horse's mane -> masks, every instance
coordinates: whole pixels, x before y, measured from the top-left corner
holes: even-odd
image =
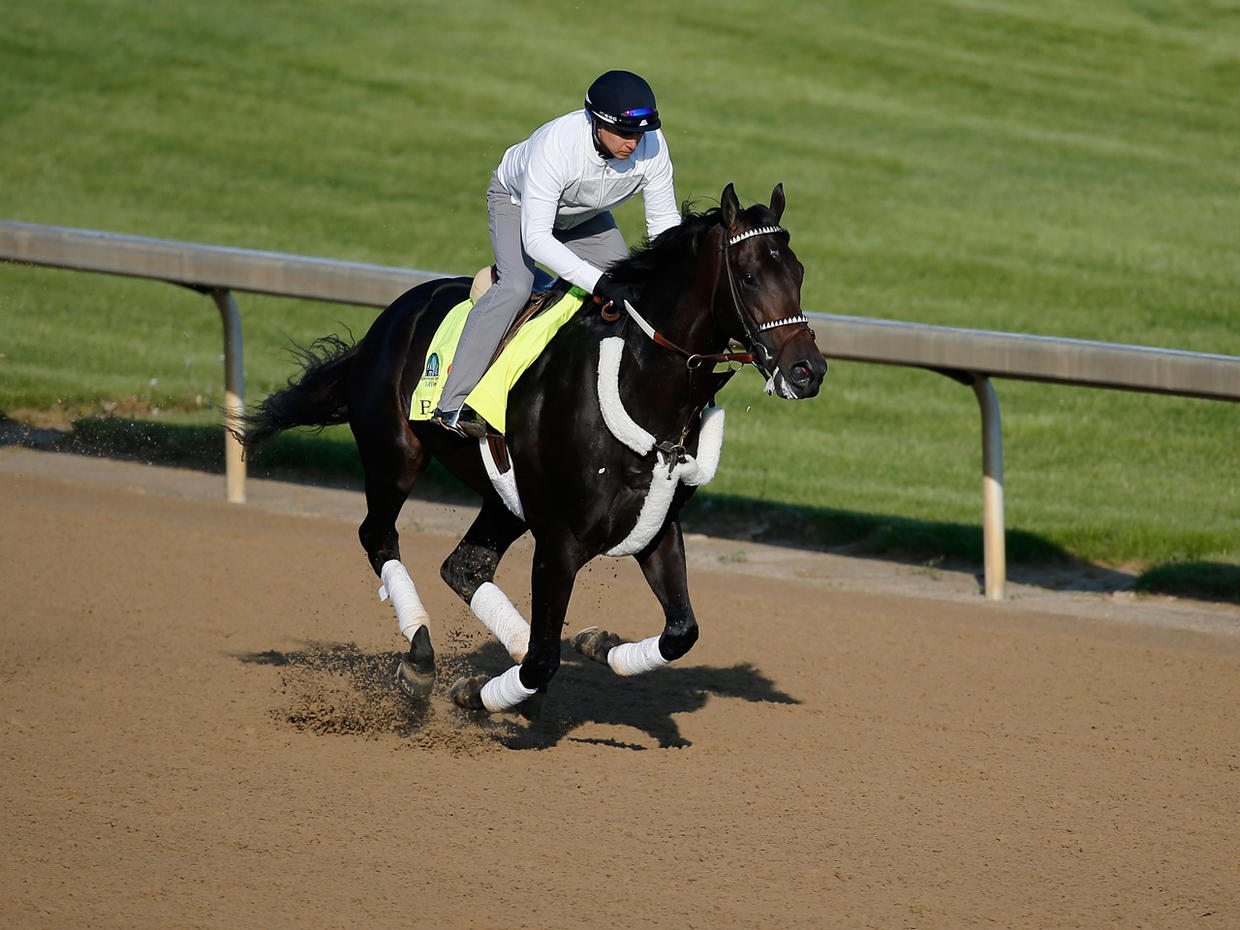
[[[665,231],[652,240],[647,239],[627,257],[610,266],[608,272],[617,281],[640,289],[646,285],[657,285],[667,275],[674,274],[683,279],[687,264],[697,256],[706,232],[722,222],[722,210],[717,206],[702,212],[693,212],[691,203],[686,202],[682,207],[680,224]]]

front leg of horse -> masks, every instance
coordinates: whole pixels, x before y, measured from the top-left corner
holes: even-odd
[[[520,662],[501,674],[489,679],[482,677],[458,680],[450,690],[450,697],[461,707],[495,713],[515,708],[546,689],[560,665],[560,636],[576,573],[583,560],[576,560],[565,547],[554,547],[538,544],[535,549],[532,582],[533,609],[528,651]]]
[[[530,627],[505,594],[494,582],[495,573],[500,561],[510,545],[525,531],[525,524],[500,504],[488,499],[483,505],[478,516],[462,540],[441,566],[441,577],[470,607],[473,612],[498,639],[517,663],[523,662],[529,646]]]
[[[557,636],[553,650],[539,644],[537,640],[533,641],[523,660],[496,677],[479,676],[459,679],[449,690],[449,696],[457,705],[465,709],[496,713],[516,708],[544,690],[559,667],[559,641]]]
[[[663,608],[665,621],[663,633],[635,642],[625,642],[617,635],[592,626],[573,637],[573,647],[583,656],[607,665],[617,674],[626,677],[652,671],[684,656],[697,641],[698,627],[688,595],[683,539],[678,521],[670,521],[646,549],[636,555],[645,577]]]

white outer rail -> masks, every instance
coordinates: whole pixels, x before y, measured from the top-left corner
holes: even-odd
[[[998,400],[990,379],[998,377],[1240,402],[1240,357],[814,313],[807,313],[817,331],[821,348],[829,358],[934,369],[973,387],[982,416],[984,588],[987,599],[1003,599],[1006,573],[1004,535],[1002,434]],[[237,291],[383,307],[408,288],[445,275],[441,273],[0,220],[0,259],[29,264],[161,280],[209,293],[219,309],[224,324],[226,415],[233,423],[244,407],[241,317],[231,293]],[[243,503],[245,471],[239,444],[225,431],[227,499]]]

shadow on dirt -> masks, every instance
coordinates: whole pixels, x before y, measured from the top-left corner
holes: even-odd
[[[501,646],[492,642],[466,655],[441,658],[437,685],[430,701],[419,706],[402,694],[394,683],[399,654],[365,652],[353,644],[309,643],[297,652],[268,651],[237,656],[242,663],[275,667],[280,674],[286,705],[272,710],[275,720],[306,732],[355,735],[370,738],[397,736],[416,747],[436,745],[457,752],[475,752],[489,744],[510,749],[548,749],[566,739],[635,750],[650,748],[617,735],[572,737],[582,727],[620,728],[643,734],[662,748],[688,747],[675,716],[700,711],[713,697],[779,704],[800,704],[747,662],[723,669],[706,666],[672,666],[632,680],[622,679],[603,666],[577,656],[564,641],[565,659],[547,694],[534,697],[516,713],[496,715],[460,710],[448,702],[446,690],[459,675],[498,674],[512,664]]]

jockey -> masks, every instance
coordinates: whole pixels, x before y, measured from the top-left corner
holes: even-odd
[[[438,405],[430,421],[459,434],[479,438],[486,436],[487,425],[463,402],[485,372],[498,345],[531,294],[536,262],[605,302],[634,301],[633,291],[613,280],[604,269],[629,253],[610,210],[641,190],[649,239],[681,222],[673,188],[673,169],[650,84],[628,71],[609,71],[593,82],[585,96],[585,107],[545,123],[526,140],[508,148],[492,177],[487,193],[490,234],[496,260],[497,282],[480,297],[468,316]]]

